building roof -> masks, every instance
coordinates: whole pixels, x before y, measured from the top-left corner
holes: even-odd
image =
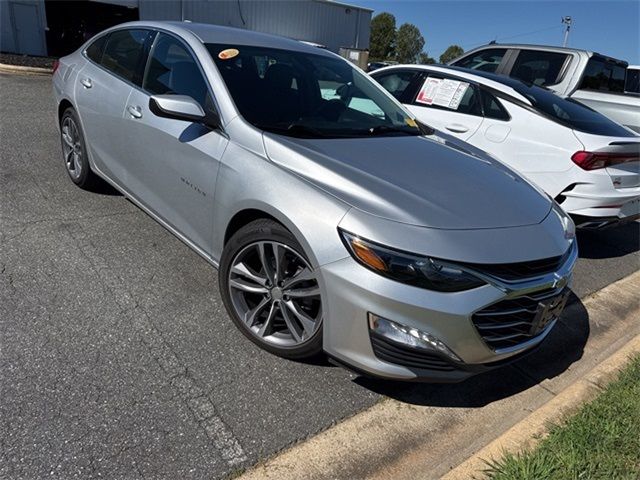
[[[307,52],[322,55],[334,55],[326,50],[295,40],[275,35],[244,29],[211,24],[174,21],[138,21],[120,25],[116,27],[129,26],[145,26],[149,28],[167,29],[178,33],[186,31],[192,33],[203,43],[213,43],[235,45],[247,45]]]
[[[375,10],[373,9],[372,9],[356,5],[340,2],[332,0],[313,0],[318,2],[325,3],[342,7],[354,9],[368,12],[372,12]]]

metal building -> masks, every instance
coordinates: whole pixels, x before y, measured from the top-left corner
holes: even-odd
[[[71,52],[92,35],[110,26],[130,20],[184,20],[230,26],[279,35],[322,45],[337,53],[342,48],[357,50],[368,50],[372,10],[329,0],[94,0],[0,0],[0,52],[59,56]]]

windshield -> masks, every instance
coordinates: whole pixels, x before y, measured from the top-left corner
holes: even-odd
[[[540,87],[528,86],[523,83],[519,86],[514,86],[515,90],[530,100],[534,108],[570,128],[583,132],[597,135],[627,137],[635,136],[630,131],[601,114],[575,100],[564,98],[549,90]]]
[[[414,120],[382,91],[375,83],[344,60],[332,56],[254,46],[243,46],[207,44],[207,48],[212,56],[241,115],[249,122],[262,130],[297,137],[318,138],[367,137],[378,136],[420,135],[421,131]]]

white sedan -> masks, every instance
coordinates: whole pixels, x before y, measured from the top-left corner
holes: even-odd
[[[573,216],[578,226],[584,228],[599,228],[640,217],[640,136],[576,101],[560,97],[549,90],[514,79],[453,67],[407,65],[382,68],[370,74],[422,122],[459,138],[489,153],[510,166],[542,188]]]

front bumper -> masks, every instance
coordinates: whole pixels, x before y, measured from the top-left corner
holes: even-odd
[[[487,285],[463,292],[443,293],[420,289],[385,278],[363,267],[350,257],[321,267],[326,298],[324,332],[324,347],[331,358],[351,369],[363,374],[392,379],[443,382],[456,382],[516,360],[536,348],[554,327],[558,317],[553,319],[534,335],[527,339],[521,337],[511,345],[491,343],[486,335],[481,335],[475,314],[488,311],[489,307],[529,297],[543,296],[548,298],[568,292],[573,267],[577,257],[577,248],[574,244],[571,253],[556,272],[523,282],[505,282],[492,277],[485,277]],[[437,353],[418,350],[379,336],[369,328],[368,313],[434,335],[459,357],[460,362]]]

